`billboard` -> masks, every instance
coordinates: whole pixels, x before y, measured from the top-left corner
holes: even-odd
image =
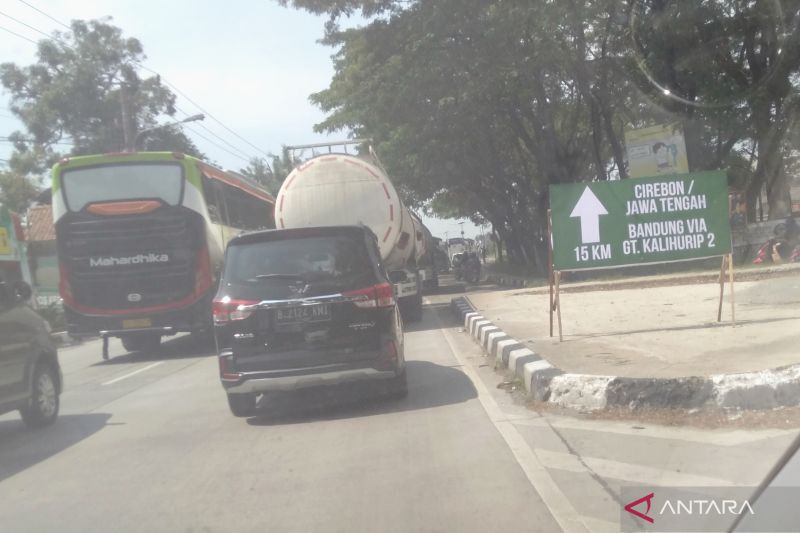
[[[10,211],[6,208],[0,205],[0,261],[19,261],[20,257],[16,237],[16,230],[14,220]]]
[[[637,178],[650,176],[680,174],[689,172],[688,163],[682,125],[677,122],[640,129],[630,129],[625,131],[625,140],[629,166],[628,171],[629,177]]]

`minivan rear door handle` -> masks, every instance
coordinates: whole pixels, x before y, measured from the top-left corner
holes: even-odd
[[[322,304],[323,303],[340,303],[358,301],[366,299],[366,295],[347,296],[340,294],[331,294],[305,298],[301,298],[285,300],[264,300],[256,304],[242,307],[241,310],[250,310],[305,306]]]

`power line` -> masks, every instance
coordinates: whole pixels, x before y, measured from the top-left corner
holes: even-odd
[[[201,106],[175,85],[170,82],[159,73],[137,61],[132,61],[132,63],[149,72],[156,75],[169,87],[184,98],[207,116],[216,122],[227,131],[248,145],[267,157],[271,157],[271,155],[249,141],[232,129],[211,113]],[[74,51],[70,45],[62,40],[14,18],[2,12],[0,12],[3,15],[49,38],[53,38]],[[64,23],[42,10],[23,0],[19,0],[20,2],[66,28],[71,29],[68,25]],[[201,127],[240,153],[246,155],[248,162],[251,158],[248,154],[214,132],[201,123]],[[230,154],[242,159],[242,156],[235,154],[196,132],[197,135]],[[35,44],[39,44],[34,41],[5,28],[0,27],[10,32]],[[181,110],[176,106],[180,111],[188,115],[185,111]]]
[[[9,15],[1,11],[0,10],[0,15],[4,16],[9,19],[19,24],[39,33],[43,35],[48,38],[52,36],[39,29]]]
[[[239,153],[245,156],[249,159],[253,159],[252,155],[242,150],[206,126],[201,122],[197,122],[197,125],[230,147],[235,150]],[[176,105],[176,110],[182,113],[186,116],[190,116],[190,114],[181,108]]]
[[[25,40],[33,44],[38,46],[38,42],[31,39],[15,32],[9,29],[2,26],[0,26],[0,30],[1,29],[15,36]]]
[[[194,134],[210,143],[220,149],[235,157],[248,162],[251,160],[238,154],[224,147],[193,129],[184,124],[183,127],[185,128]]]
[[[71,30],[70,26],[53,17],[45,12],[37,8],[24,0],[20,0],[18,1],[27,6],[37,12],[41,14],[65,28]]]
[[[268,157],[271,155],[269,154],[234,131],[213,115],[198,104],[182,91],[156,71],[147,67],[141,63],[134,61],[134,63],[144,69],[160,77],[163,82],[196,107],[207,116],[222,126],[226,130],[256,150]]]
[[[54,142],[50,143],[43,143],[49,146],[52,145],[73,146],[75,146],[74,143],[68,142]],[[0,143],[9,144],[13,144],[17,141],[7,140],[0,140]],[[34,142],[32,141],[22,141],[25,142]]]

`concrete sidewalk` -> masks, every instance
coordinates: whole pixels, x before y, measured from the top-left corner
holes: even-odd
[[[800,363],[800,272],[784,276],[736,283],[736,328],[730,325],[730,306],[727,293],[723,308],[723,323],[716,323],[719,285],[714,283],[628,289],[588,291],[583,283],[581,292],[571,292],[568,284],[562,297],[563,343],[549,337],[548,296],[546,290],[505,290],[470,294],[469,298],[478,312],[509,335],[528,346],[553,365],[569,373],[646,378],[669,378],[751,372]]]

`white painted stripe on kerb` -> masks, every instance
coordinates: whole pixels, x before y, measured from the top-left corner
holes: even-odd
[[[468,329],[469,326],[469,322],[471,318],[478,315],[478,313],[474,312],[469,312],[465,314],[464,319],[464,329]]]
[[[533,351],[527,348],[520,348],[512,351],[509,355],[508,368],[513,371],[517,370],[516,369],[516,363],[519,358],[534,355]]]
[[[111,385],[140,373],[148,370],[160,365],[164,363],[164,360],[159,362],[153,363],[147,366],[131,372],[106,382],[102,384],[104,386]]]
[[[507,346],[511,346],[520,343],[515,339],[508,339],[499,341],[493,351],[493,355],[499,359],[502,357],[502,352]]]
[[[471,335],[476,321],[484,320],[484,316],[477,314],[475,314],[468,319],[466,328],[467,332]]]
[[[452,354],[459,364],[459,369],[466,374],[477,391],[478,399],[491,421],[504,440],[529,481],[540,497],[562,530],[568,533],[584,533],[589,531],[575,508],[551,476],[547,469],[530,447],[513,423],[499,406],[489,390],[470,364],[460,355],[452,334],[447,328],[441,330]]]
[[[486,348],[487,339],[490,333],[498,332],[500,328],[496,326],[490,326],[483,329],[480,334],[481,340],[481,345]]]
[[[523,368],[524,384],[527,392],[531,392],[531,383],[533,374],[536,372],[548,369],[553,368],[552,365],[542,358],[541,360],[530,362],[525,364]]]
[[[500,330],[501,331],[496,331],[490,332],[487,336],[484,346],[486,348],[487,352],[491,354],[492,350],[491,350],[494,340],[500,337],[506,336],[506,333]]]
[[[492,323],[488,320],[482,319],[484,320],[479,320],[473,323],[473,329],[471,332],[472,337],[476,339],[477,340],[480,329],[483,326]]]

